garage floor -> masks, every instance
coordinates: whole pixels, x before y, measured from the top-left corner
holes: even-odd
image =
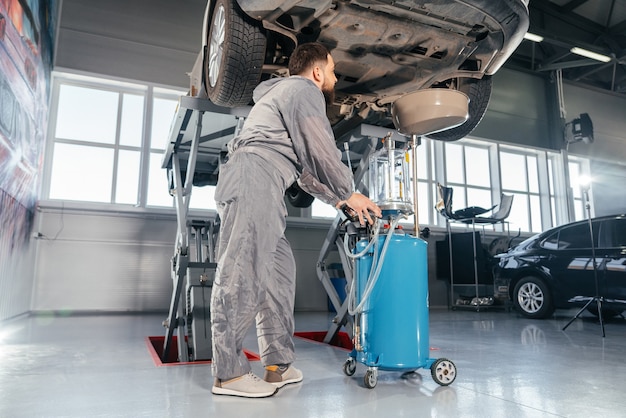
[[[304,373],[305,379],[301,385],[287,386],[271,398],[255,400],[210,395],[212,381],[209,365],[182,365],[157,367],[149,353],[146,336],[163,336],[162,322],[166,315],[63,315],[20,318],[0,324],[0,416],[8,418],[35,417],[321,417],[547,417],[625,417],[626,411],[623,378],[625,374],[626,319],[614,319],[606,325],[606,338],[602,339],[599,323],[586,313],[564,332],[560,329],[576,311],[561,311],[554,319],[539,321],[523,319],[513,312],[497,311],[482,312],[435,310],[430,315],[430,333],[431,357],[445,357],[455,362],[459,376],[450,387],[441,387],[433,381],[428,370],[419,369],[419,375],[411,379],[402,378],[400,373],[381,371],[375,389],[366,389],[363,384],[364,365],[358,363],[355,375],[347,378],[341,370],[347,351],[297,338],[296,345],[299,358],[296,364]],[[324,313],[298,313],[296,317],[297,331],[326,331],[331,315]],[[257,352],[256,340],[252,331],[246,348]],[[261,374],[261,362],[253,362],[253,370]]]

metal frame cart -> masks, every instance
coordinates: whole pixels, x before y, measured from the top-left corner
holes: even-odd
[[[477,311],[502,307],[493,304],[493,285],[481,284],[479,270],[479,250],[477,242],[485,237],[485,225],[502,224],[502,232],[506,232],[507,241],[511,241],[507,219],[510,212],[514,196],[502,194],[500,203],[487,209],[472,207],[475,216],[464,217],[457,214],[468,209],[462,209],[456,213],[452,211],[452,188],[437,184],[439,198],[443,205],[439,211],[440,215],[445,218],[448,244],[448,256],[450,280],[449,299],[449,305],[453,310],[458,308],[475,310]],[[456,283],[453,264],[453,234],[451,228],[451,223],[460,223],[466,225],[471,225],[473,273],[473,284]],[[460,292],[456,289],[472,289],[474,295],[467,305],[455,301],[455,295]],[[491,216],[482,217],[481,214],[491,211],[498,206],[498,211]],[[482,226],[482,232],[476,229],[477,224]]]

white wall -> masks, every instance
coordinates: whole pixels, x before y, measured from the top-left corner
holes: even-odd
[[[493,87],[489,106],[484,118],[472,133],[472,136],[516,144],[525,144],[536,147],[551,148],[552,139],[549,134],[548,95],[544,79],[528,74],[502,68],[493,77]]]
[[[35,231],[44,236],[34,241],[38,254],[35,266],[35,288],[32,306],[33,311],[49,311],[65,313],[92,311],[121,312],[168,311],[173,287],[171,276],[170,260],[174,254],[176,231],[175,215],[157,215],[138,212],[108,212],[100,210],[77,210],[56,206],[40,208],[37,215]],[[314,225],[309,227],[298,225],[288,227],[287,234],[297,264],[296,311],[323,311],[327,309],[327,295],[317,276],[316,267],[321,247],[328,231],[328,226]],[[434,307],[446,306],[448,298],[445,283],[436,279],[435,241],[443,238],[442,234],[433,234],[429,239],[429,276],[430,304]],[[338,254],[332,252],[326,265],[339,261]]]
[[[170,261],[174,253],[176,233],[176,219],[174,215],[157,215],[131,211],[113,213],[100,210],[70,210],[58,207],[42,207],[38,212],[35,231],[43,234],[42,238],[34,241],[38,248],[35,273],[35,289],[32,310],[37,311],[168,311],[173,288]],[[287,235],[292,247],[297,266],[296,310],[313,311],[325,310],[327,306],[327,296],[316,274],[316,266],[321,246],[327,232],[325,227],[307,227],[298,226],[289,228]]]
[[[188,73],[191,69],[200,50],[205,0],[186,0],[182,1],[160,0],[63,0],[55,64],[59,67],[177,87],[189,87]]]
[[[509,143],[526,145],[543,148],[560,149],[563,144],[562,137],[556,138],[551,134],[550,115],[556,109],[551,109],[550,98],[555,92],[556,86],[549,77],[545,78],[530,74],[503,68],[493,78],[493,92],[487,112],[484,118],[471,135]],[[563,90],[563,97],[566,114],[566,121],[570,122],[582,113],[588,113],[593,121],[595,137],[595,141],[591,146],[581,143],[571,145],[569,151],[572,154],[616,162],[626,161],[626,96],[580,86],[564,81]]]
[[[582,142],[571,144],[569,148],[569,154],[592,158],[591,170],[592,174],[591,195],[593,215],[597,216],[626,213],[626,194],[623,189],[626,182],[626,99],[622,96],[611,95],[577,86],[566,85],[564,91],[567,115],[566,121],[570,121],[578,117],[582,113],[588,113],[593,123],[595,141],[589,145]]]
[[[571,85],[565,84],[563,93],[568,122],[578,117],[582,113],[588,113],[593,123],[595,141],[591,145],[581,142],[570,145],[569,153],[617,163],[626,163],[626,95],[619,96]]]
[[[38,212],[37,231],[44,236],[37,240],[38,256],[36,266],[33,311],[152,311],[167,310],[171,296],[170,259],[174,253],[175,231],[176,224],[174,215],[153,215],[137,213],[68,210],[63,208],[44,208]]]

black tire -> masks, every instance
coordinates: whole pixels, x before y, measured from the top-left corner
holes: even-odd
[[[266,46],[267,43],[265,33],[261,25],[243,13],[240,9],[235,0],[217,0],[212,11],[207,37],[207,48],[204,63],[204,83],[208,97],[216,105],[228,107],[242,106],[251,103],[253,91],[260,81]]]
[[[376,386],[377,382],[377,372],[372,370],[367,370],[364,376],[364,383],[365,387],[369,389],[373,389]]]
[[[346,376],[353,376],[356,370],[356,362],[355,358],[349,357],[346,361],[343,366],[343,371]]]
[[[456,378],[456,367],[453,362],[445,358],[440,358],[435,361],[430,367],[431,371],[431,376],[436,383],[442,386],[447,386],[454,382]]]
[[[451,129],[428,135],[429,138],[444,141],[455,141],[463,138],[472,132],[485,115],[491,97],[492,85],[492,80],[490,76],[485,76],[481,79],[460,79],[460,85],[458,90],[466,94],[470,98],[468,113],[469,111],[469,117],[467,121],[461,125]]]
[[[313,202],[315,198],[303,190],[295,183],[286,190],[286,196],[288,201],[293,207],[300,208],[306,208],[310,206]]]
[[[532,276],[528,276],[519,280],[515,286],[513,294],[513,303],[515,308],[525,317],[533,319],[541,319],[549,317],[554,311],[554,306],[549,288],[542,279]]]

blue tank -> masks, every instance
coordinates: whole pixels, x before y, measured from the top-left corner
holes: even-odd
[[[379,236],[376,257],[379,257],[386,238],[390,240],[378,279],[364,305],[357,323],[361,348],[352,352],[358,361],[368,366],[388,370],[411,370],[430,367],[435,360],[429,358],[429,322],[428,299],[427,244],[424,240],[409,235],[394,233],[390,239],[383,235]],[[356,303],[361,303],[374,257],[372,247],[371,252],[356,260]],[[363,240],[357,243],[355,252],[362,252],[368,241]]]

